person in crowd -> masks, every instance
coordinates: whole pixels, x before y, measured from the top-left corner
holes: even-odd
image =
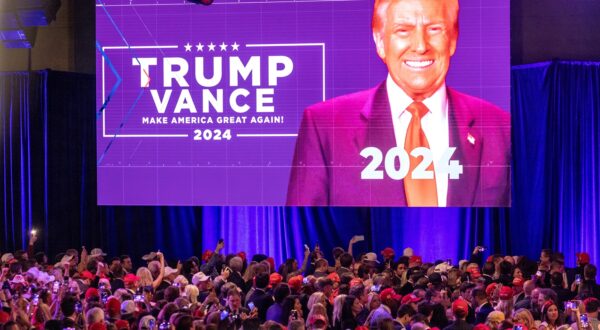
[[[539,326],[539,330],[555,330],[563,324],[562,315],[560,315],[559,310],[556,303],[552,300],[547,300],[544,304],[541,309],[541,322]]]
[[[286,262],[280,267],[279,272],[286,280],[294,276],[304,273],[307,267],[309,259],[310,253],[310,249],[305,249],[303,262],[301,268],[298,268],[298,263],[296,259],[291,258],[286,260]]]
[[[337,272],[340,277],[347,273],[352,274],[353,274],[352,265],[353,267],[354,260],[353,256],[351,254],[347,253],[343,253],[339,258],[340,267],[337,270]]]
[[[505,315],[512,315],[514,307],[513,298],[513,289],[509,286],[502,286],[500,289],[499,296],[500,300],[494,309],[501,312]]]
[[[254,292],[250,296],[245,306],[249,307],[251,302],[258,310],[258,315],[259,319],[263,324],[266,320],[266,314],[269,307],[274,303],[273,296],[267,292],[267,287],[269,284],[269,274],[265,273],[261,273],[256,276],[254,280],[255,283],[254,288]]]
[[[398,309],[395,320],[394,321],[395,328],[400,329],[398,330],[408,329],[410,325],[410,322],[413,317],[417,312],[410,304],[402,304]]]
[[[266,319],[271,320],[283,324],[287,324],[289,320],[285,320],[283,317],[283,303],[286,297],[290,295],[290,290],[288,284],[284,283],[279,283],[273,291],[274,304],[269,307],[266,314]],[[278,274],[274,273],[272,274]]]
[[[341,329],[342,314],[342,310],[344,305],[345,298],[348,296],[345,294],[340,294],[334,299],[332,321],[332,327],[337,330]]]
[[[452,312],[455,317],[455,321],[451,324],[444,328],[444,330],[470,330],[474,327],[465,320],[469,311],[469,307],[466,301],[460,299],[456,299],[452,304]]]
[[[534,300],[532,296],[534,291],[536,290],[536,285],[534,280],[528,280],[524,282],[523,287],[523,298],[515,304],[515,309],[522,309],[520,308],[532,309],[533,307],[533,300]],[[537,297],[536,295],[536,299],[537,301]]]
[[[342,307],[341,329],[349,329],[347,328],[353,329],[357,327],[360,323],[358,322],[357,317],[362,310],[363,310],[363,306],[358,298],[352,295],[348,295],[344,300],[344,303]]]
[[[513,280],[512,284],[513,294],[513,305],[515,305],[524,299],[525,297],[524,287],[524,283],[525,283],[523,279],[519,277],[514,277]]]
[[[537,329],[536,323],[532,314],[528,309],[522,309],[516,310],[514,314],[513,319],[514,324],[520,324],[524,325],[528,329]]]
[[[580,299],[584,299],[588,297],[595,297],[596,299],[600,299],[600,285],[598,285],[596,281],[597,269],[595,265],[591,264],[586,264],[583,270],[583,278],[580,282],[574,281],[571,290],[577,293],[577,297]]]
[[[476,318],[475,324],[484,323],[487,318],[488,314],[492,312],[494,308],[491,303],[490,303],[486,294],[486,291],[480,288],[476,288],[472,290],[473,300],[476,306],[475,310]]]

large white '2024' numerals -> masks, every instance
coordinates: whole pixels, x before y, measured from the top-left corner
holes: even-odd
[[[365,158],[371,158],[371,160],[361,173],[361,179],[368,180],[382,180],[384,177],[384,171],[379,168],[383,160],[385,173],[388,177],[394,180],[402,180],[409,174],[410,166],[409,157],[422,158],[421,162],[418,164],[410,175],[412,179],[434,179],[434,171],[427,168],[433,163],[433,156],[430,149],[422,147],[416,148],[410,152],[410,156],[403,148],[397,147],[391,149],[386,153],[384,158],[382,151],[376,147],[367,147],[361,151],[360,155]],[[463,167],[458,160],[450,160],[456,149],[455,147],[450,147],[445,152],[439,161],[434,164],[435,170],[438,174],[448,174],[450,179],[458,179],[463,172]],[[395,167],[398,162],[400,164],[399,168]]]

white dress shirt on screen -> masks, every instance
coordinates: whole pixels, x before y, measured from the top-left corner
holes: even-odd
[[[435,165],[440,160],[445,152],[449,147],[448,108],[448,101],[445,84],[443,84],[432,96],[422,101],[430,111],[421,119],[421,125],[429,144]],[[408,127],[412,117],[411,113],[405,109],[415,101],[407,95],[392,79],[388,73],[386,85],[391,111],[392,119],[397,146],[404,148],[404,143]],[[438,206],[443,207],[447,206],[448,178],[448,173],[440,173],[434,165],[438,202]],[[381,151],[385,154],[388,151]]]

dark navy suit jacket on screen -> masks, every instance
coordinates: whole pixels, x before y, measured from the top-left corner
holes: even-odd
[[[288,190],[287,205],[318,206],[406,206],[403,181],[390,179],[386,174],[383,180],[361,180],[361,172],[371,160],[359,155],[365,147],[377,147],[384,153],[396,146],[396,142],[385,82],[374,88],[356,93],[342,96],[308,107],[304,113],[296,144]],[[447,206],[510,206],[510,164],[511,154],[509,113],[485,101],[447,88],[449,104],[448,116],[449,132],[449,146],[457,148],[451,159],[460,161],[464,173],[456,180],[450,179],[448,185]],[[380,170],[384,168],[382,160]]]

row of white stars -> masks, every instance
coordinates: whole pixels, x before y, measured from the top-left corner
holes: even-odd
[[[219,46],[221,52],[222,51],[227,51],[228,46],[231,46],[232,50],[235,51],[239,51],[239,49],[240,45],[236,42],[232,43],[234,44],[228,45],[223,42],[220,45],[215,45],[212,41],[209,45],[205,45],[199,42],[198,44],[194,46],[188,42],[184,46],[186,52],[190,52],[192,51],[192,47],[195,47],[197,52],[204,51],[204,47],[206,46],[208,47],[208,51],[215,51],[216,47],[217,46]]]

